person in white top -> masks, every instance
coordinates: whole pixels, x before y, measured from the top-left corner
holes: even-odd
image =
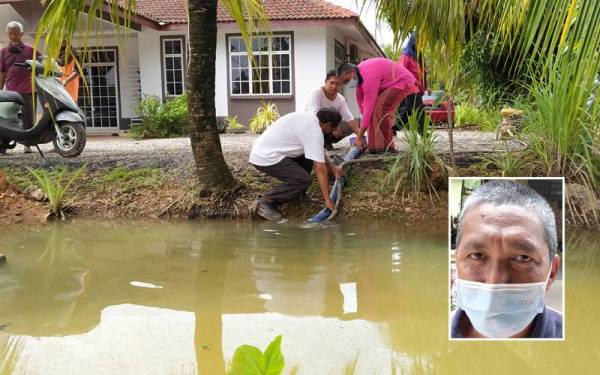
[[[325,82],[323,86],[313,91],[310,99],[306,106],[306,111],[315,113],[323,108],[333,108],[341,114],[342,120],[341,125],[330,134],[325,136],[325,149],[333,149],[332,144],[338,142],[352,133],[358,134],[359,128],[358,123],[350,111],[346,99],[340,93],[341,82],[336,75],[336,70],[330,70],[326,75]]]
[[[269,220],[279,221],[282,217],[277,206],[302,196],[312,183],[311,171],[314,167],[324,201],[326,206],[333,210],[334,205],[329,196],[329,188],[328,173],[331,172],[336,178],[340,178],[344,173],[342,168],[333,164],[325,154],[324,147],[324,134],[329,135],[336,129],[341,120],[341,116],[334,108],[323,108],[316,113],[308,112],[296,112],[290,113],[276,120],[255,142],[250,154],[249,161],[260,171],[283,182],[266,193],[255,203],[255,214]]]

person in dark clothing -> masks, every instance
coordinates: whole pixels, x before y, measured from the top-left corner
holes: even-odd
[[[31,72],[24,67],[13,65],[16,63],[22,63],[33,58],[33,47],[27,44],[22,41],[23,33],[23,26],[19,22],[11,21],[6,26],[6,31],[8,36],[9,42],[0,52],[0,88],[6,88],[6,90],[14,91],[18,93],[22,96],[24,104],[21,109],[22,119],[22,126],[25,131],[33,127],[35,110],[32,95],[32,85]],[[28,146],[25,146],[25,153],[33,152]],[[5,149],[0,149],[0,153],[5,153]],[[36,52],[36,58],[40,54]]]
[[[407,45],[403,48],[399,63],[406,68],[413,75],[416,80],[419,91],[408,96],[400,106],[398,115],[399,123],[405,126],[408,122],[409,117],[414,113],[416,114],[419,135],[423,135],[425,117],[423,100],[423,96],[427,88],[427,73],[423,61],[422,55],[417,53],[416,46],[417,38],[415,33],[411,33]]]
[[[545,294],[552,286],[558,275],[559,265],[557,233],[554,214],[547,201],[531,188],[513,181],[493,180],[482,185],[468,197],[460,214],[457,238],[456,263],[457,276],[454,282],[458,309],[452,312],[450,330],[452,338],[562,338],[563,315],[545,304]]]

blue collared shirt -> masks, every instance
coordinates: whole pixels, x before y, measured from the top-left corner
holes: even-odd
[[[562,328],[563,324],[563,317],[561,313],[546,306],[541,314],[537,314],[533,321],[533,329],[528,337],[531,338],[563,338],[563,332]],[[451,338],[464,338],[460,331],[460,322],[463,316],[468,319],[465,313],[462,309],[458,308],[454,313],[451,323]]]

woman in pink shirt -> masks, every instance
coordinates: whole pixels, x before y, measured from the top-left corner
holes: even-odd
[[[416,80],[410,72],[397,62],[384,58],[371,58],[357,65],[349,63],[343,63],[338,67],[337,72],[340,81],[352,88],[356,87],[356,95],[358,106],[363,116],[357,144],[362,146],[362,136],[367,132],[367,144],[370,152],[395,151],[393,126],[395,113],[398,106],[406,96],[419,92]]]

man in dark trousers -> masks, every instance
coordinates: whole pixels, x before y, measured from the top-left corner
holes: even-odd
[[[316,112],[295,112],[287,114],[273,123],[254,143],[249,160],[258,170],[281,181],[281,185],[274,187],[256,202],[256,214],[267,220],[278,221],[283,217],[278,209],[279,205],[300,197],[305,194],[312,182],[311,172],[314,168],[323,198],[326,207],[334,211],[335,207],[329,196],[329,188],[328,173],[330,172],[337,178],[341,177],[344,173],[342,168],[333,164],[325,154],[324,147],[324,135],[330,135],[338,126],[341,120],[341,114],[332,108],[325,108]]]
[[[16,63],[23,63],[29,59],[33,59],[33,47],[27,44],[22,41],[23,33],[23,25],[16,21],[11,21],[6,26],[6,31],[9,42],[0,52],[0,88],[19,93],[23,97],[22,118],[22,126],[25,131],[32,128],[35,113],[32,98],[32,87],[31,72],[24,67],[13,65]],[[33,152],[29,146],[25,146],[25,153]],[[0,154],[4,154],[6,150],[0,148]],[[36,53],[37,58],[40,53]]]

